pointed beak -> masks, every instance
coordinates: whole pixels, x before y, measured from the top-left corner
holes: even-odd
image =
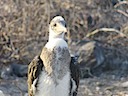
[[[68,30],[67,29],[63,24],[60,24],[59,28],[62,32],[67,33]]]
[[[63,32],[67,34],[67,28],[65,27]]]
[[[67,28],[66,27],[62,25],[61,28],[62,32],[67,33]]]

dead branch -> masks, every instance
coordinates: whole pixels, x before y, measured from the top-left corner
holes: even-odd
[[[122,1],[118,3],[113,7],[116,8],[119,6],[124,5],[122,4],[127,4],[128,6],[128,1]]]
[[[114,10],[117,12],[127,17],[128,19],[128,14],[125,12],[119,9],[118,10]]]
[[[97,29],[92,32],[87,34],[86,37],[89,37],[98,33],[99,32],[115,32],[119,34],[121,35],[119,36],[126,37],[126,35],[118,30],[117,30],[113,28],[99,28],[101,29]]]
[[[45,9],[47,16],[47,26],[49,26],[50,17],[50,13],[51,7],[50,9],[51,1],[50,0],[46,0],[46,9]],[[48,37],[48,32],[46,30],[45,36]]]

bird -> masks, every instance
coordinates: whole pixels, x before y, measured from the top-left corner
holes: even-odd
[[[61,16],[55,16],[51,21],[49,25],[49,37],[48,41],[44,47],[42,49],[41,53],[38,55],[34,57],[34,58],[28,66],[28,96],[77,96],[78,89],[79,83],[79,69],[77,65],[77,60],[76,56],[72,56],[68,48],[68,45],[64,38],[67,31],[67,28],[65,19]]]

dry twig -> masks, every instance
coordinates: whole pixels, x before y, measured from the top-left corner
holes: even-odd
[[[113,7],[116,8],[124,4],[127,4],[128,6],[128,1],[122,1],[118,3]],[[128,17],[128,13],[125,12],[119,9],[116,9],[118,10],[114,10],[117,12],[127,17]]]
[[[128,19],[128,14],[125,12],[119,9],[115,11],[127,17]]]
[[[103,32],[115,32],[119,34],[121,35],[119,36],[125,37],[126,35],[118,30],[117,30],[113,28],[99,28],[101,29],[97,29],[92,32],[87,34],[86,37],[89,37],[96,34],[97,33],[102,31]]]
[[[128,6],[128,1],[122,1],[118,3],[113,7],[116,8],[120,6],[120,5],[127,4]]]

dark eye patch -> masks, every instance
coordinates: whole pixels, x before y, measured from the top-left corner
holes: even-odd
[[[56,27],[58,25],[56,23],[52,26]]]

